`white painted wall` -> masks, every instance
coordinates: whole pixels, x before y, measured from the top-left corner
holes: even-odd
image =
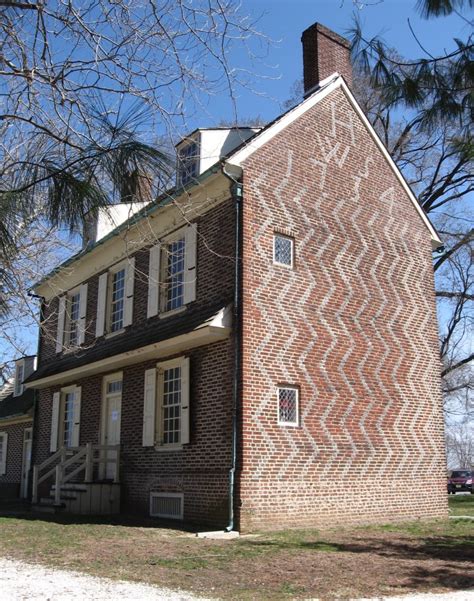
[[[135,202],[133,203],[121,203],[105,208],[100,209],[98,217],[96,221],[87,224],[87,237],[89,241],[96,242],[105,236],[118,226],[124,222],[144,207],[149,202]]]
[[[199,143],[200,149],[200,155],[199,174],[204,172],[259,130],[261,128],[229,129],[206,129],[200,130],[200,139]]]

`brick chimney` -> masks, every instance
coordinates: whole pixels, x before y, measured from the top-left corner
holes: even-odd
[[[337,34],[319,23],[315,23],[303,32],[302,36],[303,52],[304,90],[306,96],[321,81],[336,72],[343,76],[345,81],[350,87],[352,84],[352,69],[350,55],[350,42],[345,38]]]

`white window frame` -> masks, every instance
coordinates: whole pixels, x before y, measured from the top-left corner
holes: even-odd
[[[23,382],[25,378],[25,360],[19,360],[15,366],[15,375],[14,392],[12,396],[17,397],[22,395],[24,391],[24,387]],[[22,371],[21,379],[19,375],[20,367]]]
[[[182,228],[166,239],[161,245],[160,262],[160,292],[159,296],[160,302],[159,313],[163,316],[179,312],[184,310],[186,306],[185,299],[186,263],[186,235],[185,228]],[[183,241],[183,254],[182,287],[182,291],[181,304],[177,307],[171,308],[167,308],[168,300],[168,290],[169,286],[167,281],[168,277],[168,260],[169,254],[168,249],[170,245],[181,240]]]
[[[0,432],[0,438],[1,442],[2,454],[0,461],[0,476],[5,475],[7,470],[7,463],[8,441],[8,432]]]
[[[64,443],[65,428],[65,424],[64,417],[65,419],[66,399],[66,395],[73,393],[74,397],[72,401],[72,409],[71,434],[71,438],[73,437],[74,427],[76,417],[74,413],[74,405],[76,401],[77,389],[79,387],[73,386],[68,387],[61,389],[61,396],[59,416],[59,425],[58,434],[59,446],[62,447],[69,448],[73,446],[72,444],[66,446]]]
[[[278,425],[288,427],[299,427],[300,423],[299,415],[300,395],[300,390],[298,386],[287,384],[277,385],[276,391],[277,405],[277,421]],[[280,390],[291,390],[296,392],[296,421],[292,422],[280,420]]]
[[[121,371],[104,376],[102,380],[102,406],[101,425],[101,443],[105,445],[105,437],[107,426],[107,406],[110,399],[117,398],[122,402],[123,398],[123,372]],[[120,381],[122,385],[120,392],[108,392],[108,383]]]
[[[106,299],[106,304],[105,331],[108,336],[113,336],[125,331],[125,312],[126,296],[127,274],[127,265],[126,261],[112,267],[108,272]],[[123,284],[122,313],[121,319],[122,323],[121,327],[116,330],[112,331],[112,310],[113,280],[115,275],[121,271],[124,272]]]
[[[66,295],[66,301],[64,325],[63,336],[63,345],[65,350],[75,349],[80,346],[81,311],[81,285],[69,291]],[[76,342],[72,345],[70,340],[71,326],[71,318],[72,298],[77,295],[79,299],[78,306],[78,313],[77,320],[75,320],[76,326]]]
[[[294,265],[294,252],[295,242],[293,237],[279,232],[274,232],[273,237],[273,264],[289,269],[293,269]],[[291,249],[290,256],[291,260],[290,264],[284,263],[277,260],[276,255],[276,242],[277,238],[282,238],[290,241],[291,245]]]
[[[72,438],[71,443],[72,448],[79,446],[81,414],[81,408],[82,386],[72,385],[60,389],[59,391],[54,392],[52,400],[51,426],[50,439],[50,452],[55,452],[60,448],[64,447],[64,424],[66,395],[72,392],[75,393],[73,404]]]
[[[156,448],[169,450],[178,449],[182,449],[183,445],[189,443],[189,388],[190,384],[189,379],[189,372],[185,378],[185,372],[189,370],[189,357],[182,356],[175,359],[163,362],[157,364],[156,406],[155,421],[155,432]],[[180,430],[179,441],[167,443],[163,442],[164,436],[164,372],[180,366],[181,385],[180,412]],[[183,440],[184,425],[188,433],[186,439],[187,440]]]

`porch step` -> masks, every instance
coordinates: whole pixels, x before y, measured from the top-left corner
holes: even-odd
[[[81,484],[69,483],[67,484],[61,485],[61,494],[66,493],[73,493],[71,492],[78,493],[87,492],[88,489],[86,484]],[[54,483],[51,487],[51,493],[53,493],[53,495],[56,489],[56,485]]]
[[[66,505],[63,502],[60,506],[54,505],[54,500],[47,498],[41,498],[39,502],[31,506],[31,510],[34,512],[52,514],[54,514],[62,512]]]

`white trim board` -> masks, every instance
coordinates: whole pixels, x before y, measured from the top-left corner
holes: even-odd
[[[225,165],[230,168],[229,173],[238,168],[242,169],[245,160],[289,125],[335,90],[340,87],[376,144],[402,186],[431,235],[432,249],[437,249],[442,243],[435,229],[421,207],[409,186],[389,153],[362,110],[357,101],[342,77],[338,73],[334,74],[322,81],[318,89],[305,100],[276,120],[274,124],[255,136],[241,148],[229,156]]]

